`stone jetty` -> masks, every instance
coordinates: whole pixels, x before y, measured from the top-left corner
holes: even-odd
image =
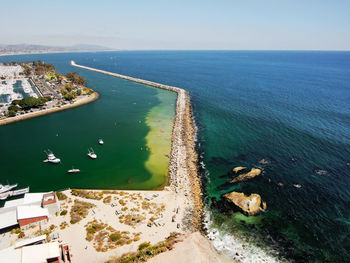
[[[192,205],[192,210],[188,212],[189,216],[188,221],[192,223],[188,224],[195,230],[200,230],[201,228],[203,208],[202,195],[202,186],[197,167],[198,157],[195,147],[196,130],[194,121],[193,119],[189,93],[183,89],[154,82],[119,74],[93,68],[76,64],[73,60],[70,65],[80,68],[93,71],[107,75],[162,89],[168,90],[177,93],[176,110],[172,133],[172,141],[170,161],[168,170],[169,180],[169,186],[173,191],[178,192],[182,191],[187,195],[191,195]]]

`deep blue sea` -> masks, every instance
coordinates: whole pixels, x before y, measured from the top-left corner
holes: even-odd
[[[118,52],[56,54],[17,56],[8,57],[7,60],[27,60],[40,59],[53,64],[73,60],[80,64],[184,88],[190,92],[196,123],[198,127],[198,148],[201,158],[207,205],[212,227],[218,230],[220,234],[235,239],[244,238],[258,248],[254,251],[266,250],[271,256],[298,262],[350,262],[350,156],[350,52],[303,51],[128,51]],[[238,213],[222,213],[212,203],[213,198],[220,199],[221,195],[231,191],[260,194],[267,203],[267,211],[258,216],[248,218]],[[263,175],[246,182],[234,185],[228,183],[232,178],[231,169],[236,166],[259,167],[264,170]],[[263,158],[269,160],[268,164],[258,163]],[[219,246],[224,250],[229,250],[228,244]],[[293,184],[300,184],[302,188],[295,188]]]

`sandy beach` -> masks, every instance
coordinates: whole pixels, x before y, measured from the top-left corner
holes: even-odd
[[[75,102],[71,104],[67,104],[59,107],[49,108],[51,109],[46,109],[34,112],[26,113],[22,115],[17,116],[4,119],[0,120],[0,126],[9,124],[15,122],[21,121],[27,119],[37,117],[56,112],[65,110],[87,104],[96,100],[99,98],[99,94],[95,91],[93,94],[86,96],[82,96],[77,98]]]

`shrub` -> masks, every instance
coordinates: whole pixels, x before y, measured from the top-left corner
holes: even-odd
[[[112,233],[114,234],[110,234],[109,237],[111,240],[112,241],[114,242],[120,239],[121,238],[121,234],[119,233]]]
[[[15,228],[17,229],[13,229],[9,232],[12,234],[18,234],[22,232],[20,228]]]
[[[78,222],[87,216],[88,212],[89,209],[96,206],[93,204],[77,200],[74,200],[74,204],[71,209],[70,213],[71,217],[70,223],[73,224],[77,223]]]
[[[59,200],[66,200],[67,199],[67,195],[65,195],[65,194],[61,192],[58,192],[56,193]]]
[[[60,212],[60,215],[63,216],[67,214],[67,210],[64,210]]]
[[[139,252],[140,251],[151,246],[150,242],[145,242],[141,243],[138,247]]]

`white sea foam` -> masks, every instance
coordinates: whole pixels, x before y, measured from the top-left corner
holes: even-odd
[[[261,248],[251,243],[245,241],[237,235],[228,234],[214,227],[210,218],[210,211],[206,210],[204,224],[208,231],[207,237],[210,239],[216,249],[229,257],[235,261],[243,263],[268,263],[287,262],[287,260],[282,260],[277,257],[278,252],[273,250],[272,248]]]
[[[278,256],[279,252],[270,247],[260,247],[256,245],[252,242],[247,241],[250,237],[242,238],[238,233],[234,235],[232,233],[228,233],[223,230],[219,229],[213,225],[211,218],[211,212],[206,208],[205,210],[204,227],[207,231],[207,236],[217,250],[224,254],[230,258],[235,262],[246,263],[266,263],[289,262],[285,259],[280,259]]]

